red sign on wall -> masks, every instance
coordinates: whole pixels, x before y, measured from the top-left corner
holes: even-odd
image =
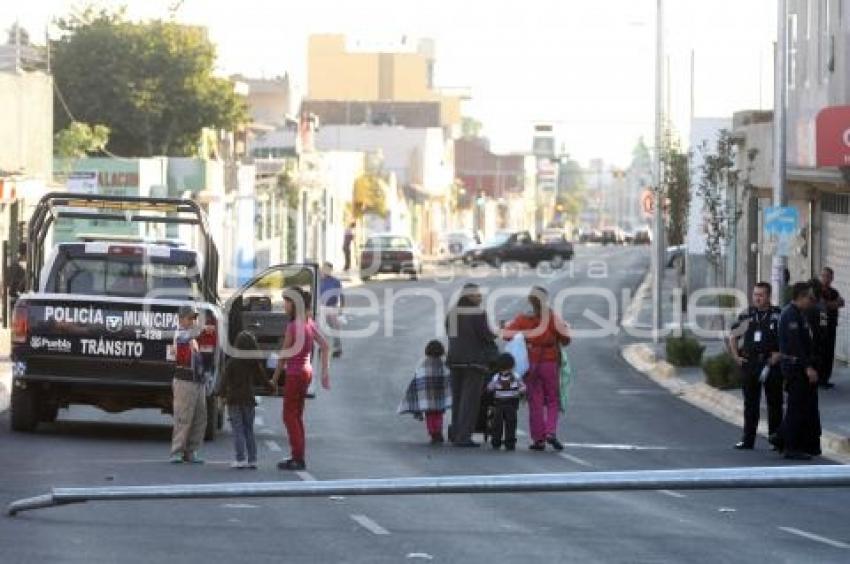
[[[817,167],[837,167],[850,166],[850,106],[837,106],[823,109],[816,118],[817,162]]]

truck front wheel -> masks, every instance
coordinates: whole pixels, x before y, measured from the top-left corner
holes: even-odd
[[[29,432],[35,430],[39,420],[38,401],[38,395],[36,390],[29,388],[21,388],[13,387],[11,398],[11,426],[12,430],[17,431]]]

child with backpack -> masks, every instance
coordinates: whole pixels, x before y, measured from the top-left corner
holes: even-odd
[[[494,449],[500,449],[503,443],[507,451],[514,451],[516,443],[517,417],[520,398],[525,392],[525,385],[514,371],[515,361],[512,355],[508,353],[502,353],[497,360],[496,367],[498,371],[489,382],[487,388],[493,395],[493,414],[491,426],[491,444]]]
[[[254,425],[256,402],[254,394],[254,386],[259,386],[274,390],[274,384],[270,381],[263,364],[259,359],[250,357],[260,349],[255,336],[247,331],[241,331],[237,336],[234,344],[238,354],[228,360],[223,375],[222,394],[226,400],[228,416],[232,428],[235,451],[235,459],[231,464],[231,468],[240,469],[257,469],[257,450],[254,432]],[[240,355],[239,351],[247,353]]]
[[[398,414],[411,413],[418,420],[425,419],[427,431],[431,439],[431,444],[439,444],[444,442],[443,429],[443,420],[445,411],[451,407],[450,373],[444,362],[445,348],[439,340],[431,340],[425,348],[425,358],[421,360],[398,408]]]

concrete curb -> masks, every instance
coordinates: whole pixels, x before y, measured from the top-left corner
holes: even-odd
[[[720,419],[740,427],[743,425],[743,400],[728,393],[714,388],[702,382],[690,383],[678,377],[674,366],[664,360],[656,358],[655,351],[648,345],[640,343],[623,346],[621,353],[624,359],[634,368],[648,377],[659,385],[690,404]],[[850,438],[824,429],[821,440],[824,457],[842,464],[850,464]],[[760,421],[759,434],[767,437],[766,422]]]

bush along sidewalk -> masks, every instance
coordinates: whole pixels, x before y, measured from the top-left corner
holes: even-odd
[[[715,388],[723,390],[737,389],[741,387],[741,383],[740,370],[731,355],[723,351],[722,353],[708,357],[702,364],[702,368],[705,375],[705,380],[707,384]]]
[[[665,345],[667,361],[673,365],[679,367],[691,367],[700,365],[705,348],[692,334],[684,333],[679,337],[671,336],[666,339]]]

